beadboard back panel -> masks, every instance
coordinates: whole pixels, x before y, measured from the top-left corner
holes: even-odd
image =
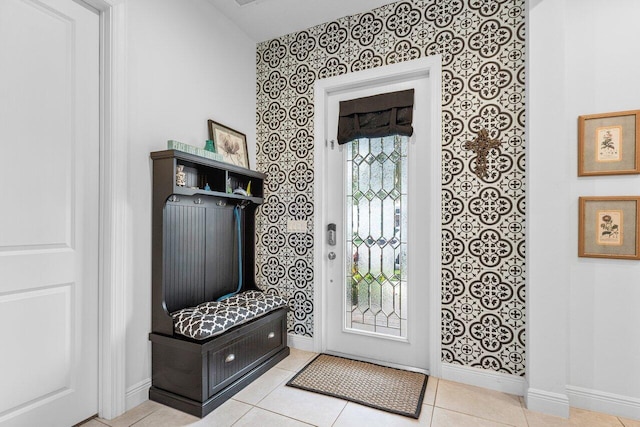
[[[313,83],[319,79],[438,54],[442,54],[442,122],[442,361],[524,376],[525,358],[525,80],[525,0],[412,0],[393,3],[368,12],[346,17],[262,43],[257,46],[257,169],[266,173],[265,200],[257,218],[257,282],[263,289],[278,293],[289,300],[288,331],[303,336],[313,336],[313,234],[314,128]],[[491,150],[487,158],[488,176],[480,179],[475,173],[476,155],[464,147],[465,142],[474,139],[482,128],[489,130],[489,138],[502,141],[500,148]],[[286,233],[289,219],[307,220],[307,233]]]

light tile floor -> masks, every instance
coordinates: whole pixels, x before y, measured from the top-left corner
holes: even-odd
[[[81,427],[134,427],[224,426],[332,426],[336,427],[355,426],[373,426],[396,427],[408,426],[461,427],[640,427],[640,422],[603,414],[572,408],[569,420],[533,412],[525,409],[522,398],[507,394],[430,377],[426,391],[420,418],[416,420],[388,413],[338,399],[285,386],[286,382],[316,354],[291,348],[291,355],[204,418],[200,419],[152,401],[147,401],[113,420],[92,419]]]

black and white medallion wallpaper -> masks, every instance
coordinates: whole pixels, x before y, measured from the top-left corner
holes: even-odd
[[[525,0],[412,0],[396,2],[364,13],[346,17],[257,45],[257,169],[269,175],[265,184],[265,202],[259,211],[257,229],[257,281],[262,289],[277,293],[289,301],[288,331],[303,336],[313,336],[313,300],[314,128],[313,85],[315,80],[437,54],[442,54],[442,182],[442,358],[445,362],[483,368],[523,376],[525,369],[525,82]],[[502,142],[500,148],[491,150],[487,159],[488,176],[480,179],[475,174],[475,153],[464,148],[465,142],[475,139],[482,128],[489,130],[489,136]],[[288,219],[308,220],[307,234],[286,232]]]

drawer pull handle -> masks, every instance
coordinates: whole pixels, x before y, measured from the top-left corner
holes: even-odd
[[[225,359],[225,363],[229,363],[234,361],[235,359],[235,355],[233,354],[229,354]]]
[[[267,335],[268,339],[271,339],[275,337],[275,332],[269,332],[268,337]]]

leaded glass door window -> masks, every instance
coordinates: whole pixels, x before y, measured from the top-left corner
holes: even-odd
[[[394,135],[382,138],[362,138],[351,141],[346,146],[346,160],[345,248],[347,256],[345,291],[346,296],[344,325],[347,330],[391,336],[407,339],[407,267],[406,263],[407,241],[407,165],[408,137]]]

